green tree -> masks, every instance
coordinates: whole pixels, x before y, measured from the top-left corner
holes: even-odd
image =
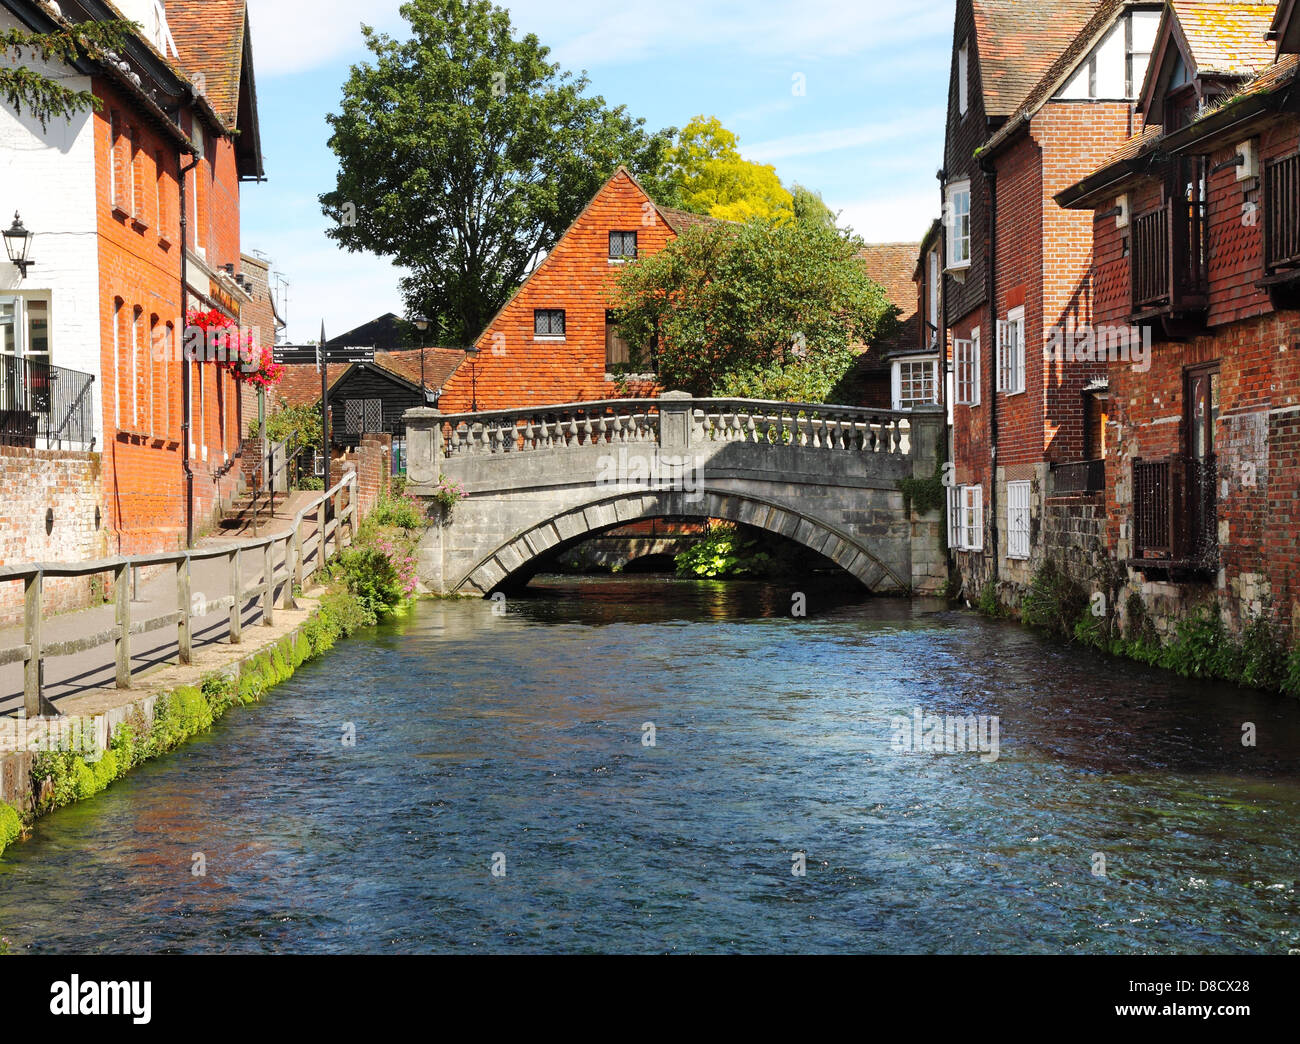
[[[791,190],[794,221],[801,223],[813,223],[832,230],[836,225],[836,215],[825,203],[820,193],[795,183]]]
[[[16,113],[28,112],[45,129],[54,118],[71,118],[82,111],[99,111],[103,103],[90,91],[76,91],[22,63],[26,61],[59,62],[70,64],[85,57],[101,58],[107,52],[121,49],[139,26],[123,19],[99,22],[87,21],[71,26],[62,26],[48,33],[33,33],[14,28],[0,32],[0,53],[10,56],[21,64],[0,66],[0,94]]]
[[[532,34],[516,38],[507,12],[485,0],[410,0],[400,8],[411,37],[400,41],[362,26],[372,61],[354,66],[344,87],[340,112],[330,115],[331,145],[340,163],[336,188],[320,197],[324,211],[339,221],[328,234],[349,251],[366,251],[389,257],[410,272],[401,282],[409,312],[444,324],[444,335],[454,343],[471,342],[514,291],[540,256],[551,248],[606,179],[623,163],[653,195],[669,186],[661,180],[671,145],[672,129],[650,134],[642,121],[586,92],[588,79],[570,75],[546,60],[549,50]]]
[[[743,225],[711,224],[693,226],[658,253],[627,266],[611,293],[611,306],[619,313],[620,328],[643,363],[653,356],[662,385],[696,394],[825,402],[855,359],[853,346],[893,331],[897,313],[882,288],[868,276],[858,255],[862,240],[821,224],[752,221]]]
[[[794,218],[792,195],[781,184],[773,166],[746,161],[740,154],[736,135],[722,126],[718,118],[701,116],[694,118],[681,130],[672,153],[673,175],[682,205],[690,210],[717,218],[742,222],[757,218],[787,222]]]

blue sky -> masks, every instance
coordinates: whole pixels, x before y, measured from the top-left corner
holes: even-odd
[[[536,33],[566,69],[588,71],[593,91],[645,118],[649,127],[682,126],[695,114],[716,115],[739,136],[745,158],[773,164],[784,183],[799,182],[817,190],[864,237],[872,242],[918,240],[936,214],[953,12],[953,0],[801,0],[704,3],[676,0],[617,5],[593,0],[522,0],[505,4],[518,31]],[[269,181],[243,187],[243,249],[263,251],[289,282],[289,337],[297,342],[316,335],[324,318],[328,335],[339,333],[389,310],[402,312],[397,270],[383,258],[340,251],[324,235],[327,223],[315,198],[333,187],[335,167],[324,116],[336,107],[349,66],[364,57],[359,27],[361,20],[398,36],[405,30],[395,0],[250,0],[263,148]]]

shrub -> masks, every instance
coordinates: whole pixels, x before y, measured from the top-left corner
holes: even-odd
[[[419,529],[429,524],[423,506],[417,497],[405,495],[389,495],[381,497],[367,520],[377,526],[389,526],[409,530]]]
[[[21,818],[15,809],[4,802],[0,802],[0,854],[9,845],[21,836],[22,828]]]
[[[1021,619],[1028,626],[1043,628],[1068,639],[1074,638],[1075,626],[1086,610],[1087,598],[1082,586],[1065,574],[1049,558],[1034,575],[1021,601]]]
[[[689,548],[675,556],[675,567],[679,575],[706,578],[717,578],[750,575],[762,570],[770,560],[768,553],[757,550],[756,542],[744,538],[735,524],[727,522],[715,522],[710,525],[707,535]]]
[[[348,590],[355,598],[366,615],[368,623],[373,624],[376,619],[391,615],[407,602],[414,593],[416,580],[414,559],[404,551],[381,539],[377,544],[370,546],[355,546],[340,553],[337,560],[337,572]]]

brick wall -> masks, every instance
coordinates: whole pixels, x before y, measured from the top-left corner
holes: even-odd
[[[363,435],[357,448],[331,460],[330,471],[330,487],[339,482],[348,471],[355,471],[357,475],[357,490],[360,516],[365,517],[391,486],[392,436],[387,433],[372,433]]]
[[[41,450],[0,446],[0,488],[5,492],[0,501],[0,564],[11,565],[38,561],[67,562],[104,557],[110,552],[102,513],[97,519],[102,497],[100,454]],[[46,614],[88,606],[92,592],[90,578],[50,578],[44,581],[43,594]],[[0,624],[10,624],[21,618],[23,595],[21,583],[0,583]],[[47,533],[47,514],[53,512],[52,525]]]

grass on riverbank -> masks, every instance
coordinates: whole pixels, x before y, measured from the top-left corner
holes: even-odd
[[[1228,631],[1217,603],[1211,600],[1177,623],[1171,634],[1162,640],[1140,597],[1133,592],[1124,604],[1124,624],[1105,598],[1089,597],[1083,586],[1066,575],[1049,560],[1036,572],[1020,602],[1019,620],[1028,626],[1111,655],[1170,670],[1189,678],[1221,681],[1300,699],[1300,646],[1288,650],[1282,627],[1267,613],[1249,622],[1239,636]],[[994,617],[1014,615],[1000,603],[991,582],[983,591],[978,606],[981,612]]]
[[[85,755],[75,751],[41,751],[33,758],[31,774],[36,806],[28,816],[0,801],[0,853],[28,830],[37,816],[98,794],[141,763],[173,750],[209,728],[235,706],[255,703],[275,686],[290,678],[298,667],[330,650],[338,640],[403,611],[411,603],[415,574],[413,551],[423,519],[385,497],[377,511],[359,527],[356,542],[327,563],[325,587],[316,610],[295,635],[287,635],[243,663],[237,675],[218,672],[159,696],[151,720],[140,714],[115,729],[106,750]]]

